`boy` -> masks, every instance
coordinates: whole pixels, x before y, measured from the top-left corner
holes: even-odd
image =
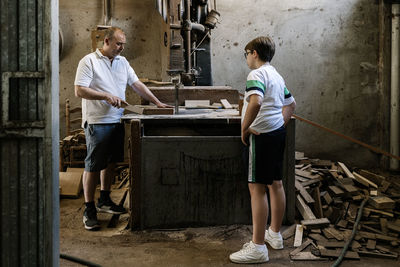
[[[241,250],[230,255],[230,261],[237,263],[263,263],[269,260],[267,247],[264,242],[268,242],[273,249],[283,249],[283,240],[280,231],[285,209],[285,194],[282,182],[283,157],[286,133],[285,126],[291,118],[295,108],[295,101],[286,87],[283,79],[270,63],[275,53],[275,45],[270,36],[256,38],[245,46],[245,56],[248,66],[252,70],[247,77],[246,88],[242,117],[241,133],[242,141],[249,149],[249,167],[248,182],[251,199],[253,230],[252,240],[244,245]],[[268,204],[266,192],[266,186],[269,190],[271,207],[271,224],[268,230],[265,230],[268,214]]]

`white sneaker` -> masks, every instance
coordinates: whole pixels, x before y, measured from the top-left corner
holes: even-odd
[[[276,235],[276,233],[270,233],[269,229],[265,231],[265,242],[266,242],[274,249],[283,249],[283,240],[282,236],[279,231]]]
[[[233,253],[229,256],[230,260],[235,263],[264,263],[269,261],[268,252],[268,250],[265,245],[262,251],[258,250],[255,245],[251,240],[250,242],[243,245],[242,249],[237,252]]]

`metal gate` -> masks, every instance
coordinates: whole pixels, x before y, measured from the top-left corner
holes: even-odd
[[[0,266],[58,266],[59,262],[58,213],[59,209],[58,190],[58,87],[58,0],[1,0],[0,12],[1,26],[0,39],[1,100],[0,105],[1,112],[0,125],[0,208],[1,213],[0,226],[0,250],[1,254]]]

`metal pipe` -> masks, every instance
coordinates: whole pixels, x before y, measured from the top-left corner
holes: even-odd
[[[187,67],[186,72],[189,73],[191,69],[191,30],[189,29],[185,29],[185,37],[186,41],[185,46],[185,50],[187,63]],[[190,1],[192,0],[186,0],[185,4],[186,4],[185,10],[186,12],[186,21],[190,21],[191,18],[190,13]]]
[[[109,25],[110,19],[110,0],[104,0],[103,3],[103,13],[104,21],[104,25]]]
[[[399,28],[400,4],[392,4],[392,22],[391,45],[391,103],[390,126],[390,152],[395,155],[399,157],[399,110],[400,112],[399,103],[399,77],[400,71],[399,66],[399,39],[400,35]],[[396,170],[399,169],[399,161],[392,158],[390,161],[390,169]]]

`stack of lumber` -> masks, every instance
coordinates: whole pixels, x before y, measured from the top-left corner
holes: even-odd
[[[368,197],[365,207],[362,210],[361,216],[355,236],[349,248],[343,259],[358,259],[364,256],[397,259],[398,254],[392,250],[400,244],[400,183],[396,181],[391,181],[385,177],[363,169],[352,169],[341,162],[332,162],[328,160],[311,159],[304,157],[304,153],[296,152],[295,186],[296,190],[296,205],[298,213],[299,223],[290,227],[283,233],[284,239],[294,235],[294,249],[290,254],[291,260],[325,260],[338,258],[346,242],[350,239],[361,202]]]
[[[79,167],[83,166],[83,163],[86,156],[86,148],[85,135],[83,130],[82,130],[74,134],[66,137],[60,141],[60,171],[64,170],[68,167],[75,166],[79,166]]]

